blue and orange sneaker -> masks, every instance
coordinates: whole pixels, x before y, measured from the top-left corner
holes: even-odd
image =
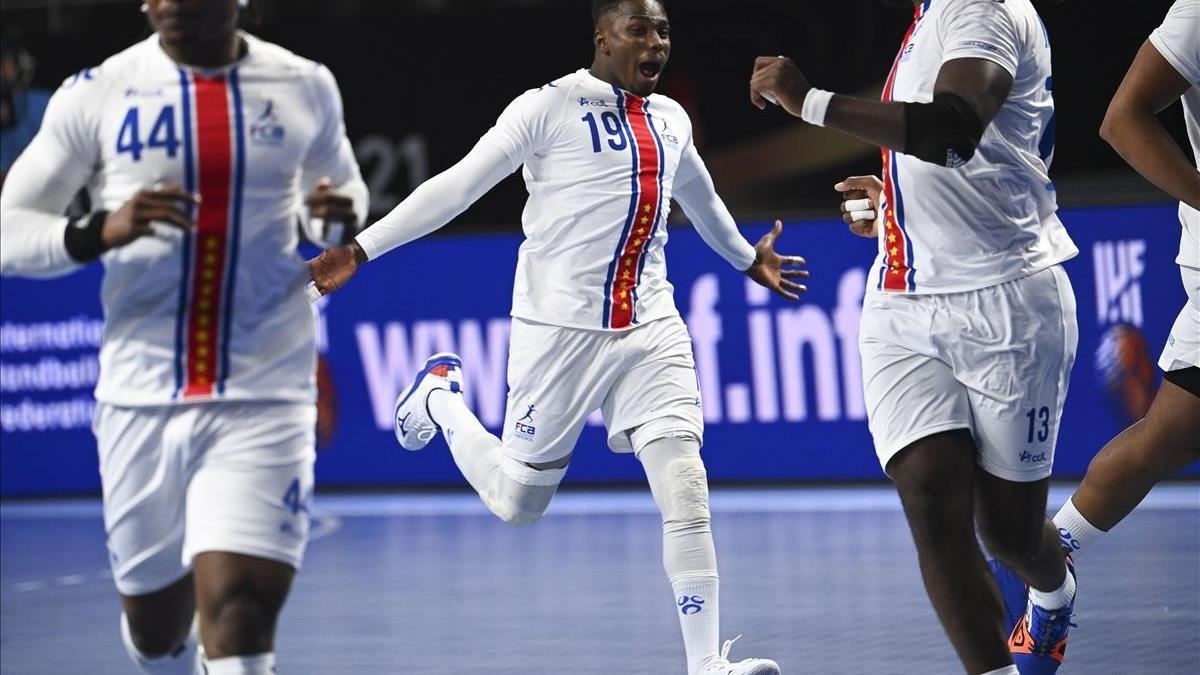
[[[430,357],[415,377],[413,383],[403,390],[397,398],[394,409],[395,435],[401,446],[410,451],[420,450],[438,433],[439,427],[429,414],[427,402],[430,392],[440,389],[459,394],[462,390],[461,358],[454,353],[439,353]]]
[[[1001,593],[1004,604],[1005,614],[1004,630],[1006,635],[1011,635],[1016,625],[1024,615],[1028,602],[1028,587],[1024,580],[996,559],[987,560],[988,565]]]
[[[1072,626],[1073,609],[1075,601],[1074,596],[1066,607],[1055,610],[1049,610],[1036,606],[1030,600],[1026,613],[1017,623],[1010,636],[1009,648],[1019,672],[1023,675],[1050,675],[1056,672],[1064,660],[1069,630]],[[1072,557],[1066,556],[1067,573],[1076,577]]]

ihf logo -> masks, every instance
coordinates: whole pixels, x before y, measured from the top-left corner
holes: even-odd
[[[678,605],[683,615],[689,615],[701,612],[705,601],[701,596],[694,596],[682,595],[678,600]]]
[[[1126,424],[1145,415],[1154,396],[1156,375],[1152,358],[1142,331],[1143,311],[1141,280],[1145,270],[1146,241],[1142,240],[1100,241],[1093,245],[1097,309],[1096,315],[1103,332],[1095,353],[1095,368],[1098,379],[1114,412]]]

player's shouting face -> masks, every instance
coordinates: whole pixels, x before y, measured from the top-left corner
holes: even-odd
[[[239,0],[147,0],[146,9],[150,24],[166,44],[194,48],[204,45],[219,44],[227,40],[236,31],[239,17]]]
[[[626,0],[616,4],[598,19],[595,32],[596,58],[594,66],[603,72],[595,74],[602,79],[617,83],[625,90],[644,97],[653,93],[670,55],[670,27],[664,8],[657,0]]]

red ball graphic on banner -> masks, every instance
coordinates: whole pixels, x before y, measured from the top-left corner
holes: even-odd
[[[1112,409],[1120,416],[1123,423],[1127,424],[1145,416],[1154,398],[1157,381],[1157,373],[1145,339],[1138,327],[1125,323],[1112,325],[1102,336],[1096,353],[1095,364],[1098,377]]]

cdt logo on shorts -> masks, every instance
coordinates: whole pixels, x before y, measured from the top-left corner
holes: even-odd
[[[515,422],[514,429],[514,433],[517,438],[528,441],[533,441],[537,429],[533,424],[536,408],[534,404],[527,404],[527,409],[524,415]]]

